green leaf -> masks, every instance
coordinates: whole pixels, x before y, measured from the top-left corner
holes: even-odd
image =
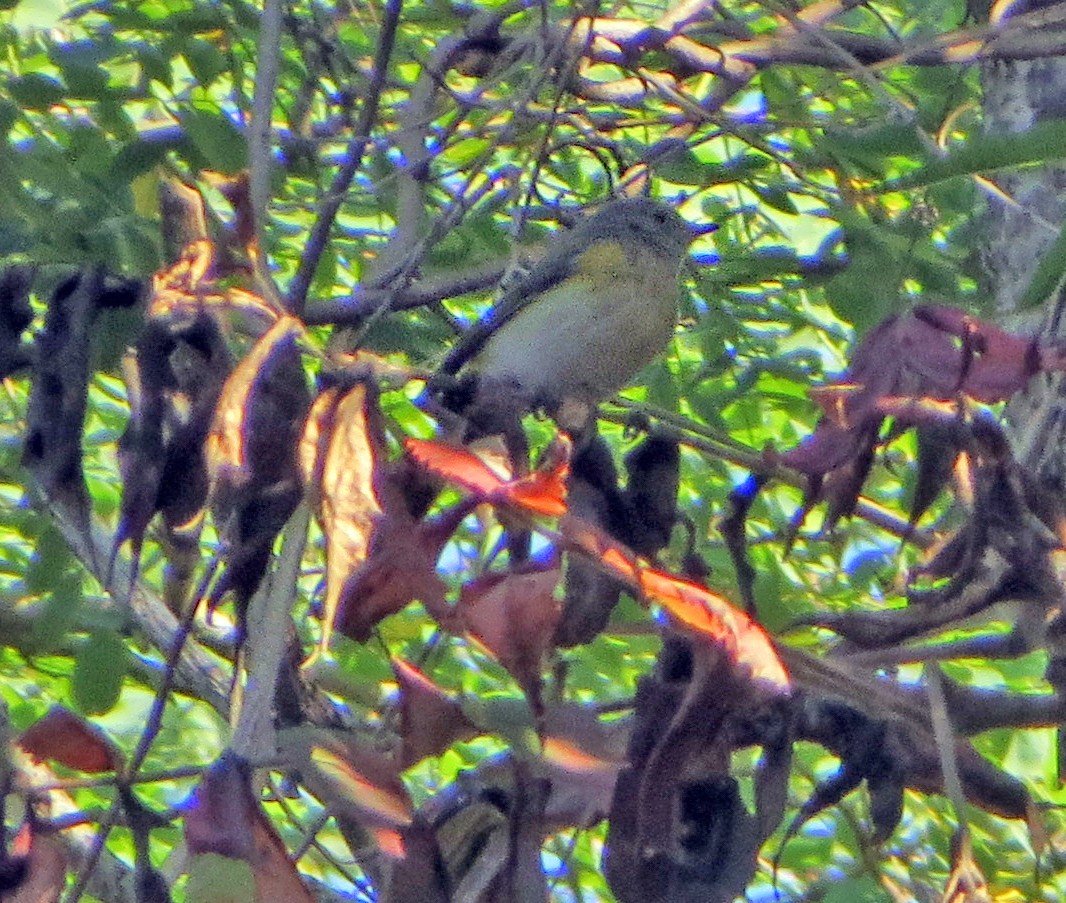
[[[17,105],[5,99],[0,98],[0,138],[6,137],[13,126],[18,116],[19,110]]]
[[[101,631],[90,634],[88,640],[78,653],[72,680],[72,697],[78,709],[87,714],[96,715],[110,711],[118,701],[128,666],[128,652],[120,636],[112,631]]]
[[[247,166],[247,151],[244,136],[230,120],[220,112],[197,109],[188,109],[181,115],[181,122],[188,139],[200,160],[200,167],[227,174],[235,174]]]
[[[201,87],[210,86],[227,68],[227,62],[225,57],[214,44],[202,39],[193,38],[183,48],[183,54],[191,71]]]
[[[492,695],[488,696],[467,696],[462,699],[462,712],[480,729],[498,736],[510,744],[516,753],[533,756],[539,751],[534,714],[525,696]]]
[[[1017,310],[1023,310],[1035,307],[1049,301],[1066,272],[1066,226],[1064,226],[1053,243],[1041,257],[1029,284],[1017,302]]]
[[[668,181],[679,184],[705,187],[741,181],[765,170],[770,162],[770,158],[760,153],[745,153],[724,162],[714,162],[701,160],[693,151],[686,147],[679,147],[664,155],[655,165],[656,174]]]
[[[885,162],[891,158],[905,157],[919,160],[927,158],[930,139],[922,139],[919,129],[913,124],[890,122],[861,130],[827,130],[823,146],[836,156],[841,156],[872,169],[883,171]]]
[[[877,190],[884,192],[906,191],[959,176],[968,176],[1016,166],[1045,163],[1066,158],[1066,119],[1047,119],[1039,122],[1027,131],[1019,133],[999,133],[971,136],[965,144],[943,157],[929,162],[917,171],[883,183]]]
[[[178,139],[172,142],[164,141],[148,141],[138,138],[123,145],[117,153],[111,163],[111,175],[117,181],[129,183],[152,170],[166,159],[168,152],[179,144]]]
[[[189,903],[256,903],[256,885],[251,864],[245,860],[214,853],[202,853],[192,857],[188,869],[188,880],[185,890],[185,900]]]
[[[879,884],[876,879],[868,875],[863,875],[859,877],[835,883],[821,898],[824,903],[887,903],[892,899]]]
[[[448,164],[460,168],[465,167],[473,163],[486,154],[490,147],[489,143],[486,139],[471,137],[454,142],[445,149],[441,156],[442,160]]]
[[[173,87],[173,75],[171,67],[170,56],[162,52],[159,48],[145,43],[137,44],[134,54],[135,58],[139,64],[144,75],[148,79],[155,81],[168,88]]]
[[[756,189],[758,195],[768,206],[790,215],[798,215],[799,212],[787,189],[779,186],[761,186]]]
[[[63,100],[66,95],[66,89],[57,79],[38,73],[31,73],[26,75],[12,79],[8,83],[8,89],[11,96],[21,108],[33,110],[45,110]]]

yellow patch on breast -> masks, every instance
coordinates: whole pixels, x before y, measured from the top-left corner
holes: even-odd
[[[595,243],[579,255],[576,262],[574,275],[582,279],[592,291],[607,287],[621,276],[633,263],[631,257],[619,242],[610,240],[603,240]]]

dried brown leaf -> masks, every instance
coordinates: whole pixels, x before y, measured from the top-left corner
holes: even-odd
[[[301,494],[296,452],[310,399],[297,345],[300,325],[296,318],[282,317],[264,334],[224,384],[205,445],[211,511],[227,552],[226,569],[213,591],[209,603],[213,606],[230,590],[234,591],[240,614],[265,573],[274,541],[298,503]]]
[[[92,774],[120,770],[124,758],[116,745],[98,728],[67,709],[56,706],[25,730],[18,739],[18,744],[24,751],[38,760],[51,760],[69,768]]]
[[[326,652],[345,584],[367,559],[373,527],[382,513],[375,486],[377,471],[386,457],[386,440],[379,407],[377,385],[367,378],[349,387],[329,387],[312,405],[300,444],[300,462],[305,484],[314,504],[326,541],[326,591],[320,652]]]
[[[441,550],[469,510],[469,506],[460,506],[431,520],[417,520],[402,501],[387,501],[388,493],[382,492],[387,508],[374,526],[369,555],[363,564],[345,583],[338,604],[336,627],[343,634],[361,642],[367,639],[375,625],[385,617],[401,610],[415,600],[421,601],[428,613],[450,631],[456,630],[453,613],[446,599],[446,585],[437,573],[436,564]]]
[[[252,791],[250,769],[246,762],[231,754],[226,754],[208,770],[186,806],[184,821],[185,841],[191,855],[212,853],[249,862],[254,878],[257,903],[272,903],[283,900],[295,903],[312,903],[313,898],[301,880],[281,841]]]
[[[420,670],[401,659],[394,658],[391,663],[400,688],[401,735],[402,749],[401,766],[405,769],[428,757],[440,755],[454,743],[475,737],[480,733],[463,712],[461,704],[438,687]]]
[[[554,596],[554,591],[562,575],[557,562],[546,565],[531,565],[503,574],[490,574],[466,584],[460,595],[459,616],[467,632],[480,642],[512,675],[527,695],[535,711],[539,711],[541,670],[544,655],[551,648],[553,636],[561,614],[561,606]]]
[[[88,526],[89,500],[82,469],[82,439],[90,365],[90,330],[99,300],[105,291],[104,276],[100,269],[69,278],[57,288],[48,307],[43,328],[36,338],[36,366],[27,409],[27,430],[23,456],[24,462],[39,483],[52,497],[70,506],[83,527]]]

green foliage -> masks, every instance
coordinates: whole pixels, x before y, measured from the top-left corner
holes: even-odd
[[[166,263],[157,188],[166,177],[197,184],[208,201],[207,231],[224,249],[225,279],[285,298],[308,262],[306,315],[308,368],[323,369],[324,349],[372,351],[395,367],[382,402],[393,437],[431,433],[415,379],[436,367],[455,326],[482,315],[515,247],[531,250],[556,227],[556,212],[596,203],[622,184],[673,200],[692,223],[719,226],[696,240],[676,337],[667,352],[603,412],[602,431],[620,462],[643,423],[666,424],[683,438],[679,524],[660,564],[679,573],[698,557],[715,589],[737,599],[741,587],[720,528],[732,492],[751,471],[810,436],[821,413],[807,391],[845,369],[854,340],[887,317],[929,300],[980,310],[980,177],[1049,165],[1066,157],[1066,124],[1050,119],[1017,136],[981,133],[976,65],[920,64],[888,55],[873,68],[827,50],[816,64],[776,59],[759,38],[783,29],[790,15],[755,3],[730,4],[730,18],[685,33],[702,48],[732,47],[745,34],[730,85],[645,36],[577,71],[559,37],[579,24],[569,3],[517,8],[458,60],[440,52],[495,5],[407,4],[385,74],[375,72],[388,4],[286,3],[273,97],[271,171],[261,177],[269,196],[258,258],[237,238],[243,212],[205,171],[233,176],[249,166],[253,100],[260,75],[259,5],[171,0],[54,5],[0,1],[0,265],[28,262],[39,267],[33,298],[36,329],[52,291],[71,271],[97,267],[146,280]],[[28,389],[21,373],[6,374],[0,458],[0,680],[12,725],[20,730],[61,701],[103,725],[128,755],[137,749],[168,652],[145,627],[145,610],[102,562],[74,554],[20,462]],[[338,637],[331,660],[312,673],[368,735],[380,740],[399,719],[388,655],[417,663],[482,733],[407,773],[416,805],[501,750],[538,756],[537,715],[508,672],[471,641],[436,629],[422,605],[410,605],[381,623],[369,645]],[[795,649],[824,652],[828,632],[809,623],[818,613],[869,612],[903,606],[902,577],[919,561],[919,549],[861,516],[825,532],[820,509],[797,522],[803,492],[782,480],[757,497],[745,522],[760,622]],[[882,901],[890,884],[921,899],[947,884],[953,814],[934,797],[908,791],[902,827],[879,849],[868,841],[866,798],[855,794],[785,840],[780,830],[763,851],[783,842],[779,884],[797,899]],[[575,649],[553,652],[547,698],[606,707],[624,705],[656,661],[661,642],[645,611],[626,596],[606,633]],[[98,322],[83,453],[96,526],[116,530],[121,489],[116,449],[130,410],[119,359],[142,323],[140,309],[109,313]],[[204,765],[221,752],[229,736],[220,700],[183,685],[143,763],[149,770]],[[1044,899],[1063,883],[1061,862],[1039,873],[1018,823],[968,811],[981,865],[997,893]],[[834,40],[919,41],[950,33],[963,21],[962,3],[897,1],[857,7],[823,25]],[[610,900],[599,866],[603,826],[553,833],[545,849],[554,900]],[[1025,782],[1038,803],[1062,804],[1048,733],[1001,730],[979,739],[981,753]],[[882,448],[862,495],[905,520],[916,489],[916,442],[894,437]],[[451,595],[468,577],[503,560],[500,525],[475,512],[440,556]],[[948,674],[968,686],[1045,693],[1043,656],[956,665]],[[180,899],[251,900],[245,862],[199,855]],[[299,866],[331,889],[363,884],[363,867],[345,870],[347,836],[331,823]],[[294,610],[300,647],[316,642],[323,554],[318,535],[307,552]],[[175,579],[165,560],[177,537],[155,524],[139,559],[138,590],[158,600]],[[802,746],[791,778],[791,814],[836,767],[824,747]],[[280,791],[269,812],[291,850],[324,809],[305,795],[290,807]],[[225,605],[212,625],[194,628],[197,647],[224,688],[230,665]],[[1021,304],[1037,306],[1061,278],[1063,232]],[[189,790],[185,777],[138,791],[158,812],[177,803]],[[946,532],[964,518],[942,494],[917,526]],[[610,18],[651,23],[669,7],[653,3],[612,7]],[[151,858],[161,862],[180,840],[172,823],[151,832]],[[225,337],[235,356],[246,352],[253,331],[235,315]],[[80,790],[81,807],[113,806],[113,787]],[[203,567],[222,542],[216,523],[202,535]],[[335,200],[341,205],[324,244],[311,237]],[[355,134],[368,98],[382,90],[367,134]],[[129,861],[140,855],[131,833],[108,842]],[[762,860],[750,897],[771,893],[772,876]],[[1057,812],[1041,812],[1056,843],[1063,827]],[[434,298],[432,286],[447,283],[457,291]],[[538,447],[549,427],[532,426]],[[54,28],[33,27],[45,11]]]

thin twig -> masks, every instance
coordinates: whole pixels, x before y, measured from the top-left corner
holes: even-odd
[[[249,188],[255,231],[256,245],[260,250],[264,248],[263,238],[267,207],[269,201],[272,154],[272,113],[275,100],[280,58],[283,11],[283,0],[265,0],[261,17],[257,47],[257,64],[251,122],[247,137],[250,171]]]
[[[304,249],[299,268],[290,285],[286,300],[288,310],[296,315],[302,315],[315,271],[328,243],[337,214],[358,171],[369,143],[392,54],[403,0],[386,0],[383,23],[379,34],[374,66],[352,140],[344,159],[320,205],[316,221]]]

